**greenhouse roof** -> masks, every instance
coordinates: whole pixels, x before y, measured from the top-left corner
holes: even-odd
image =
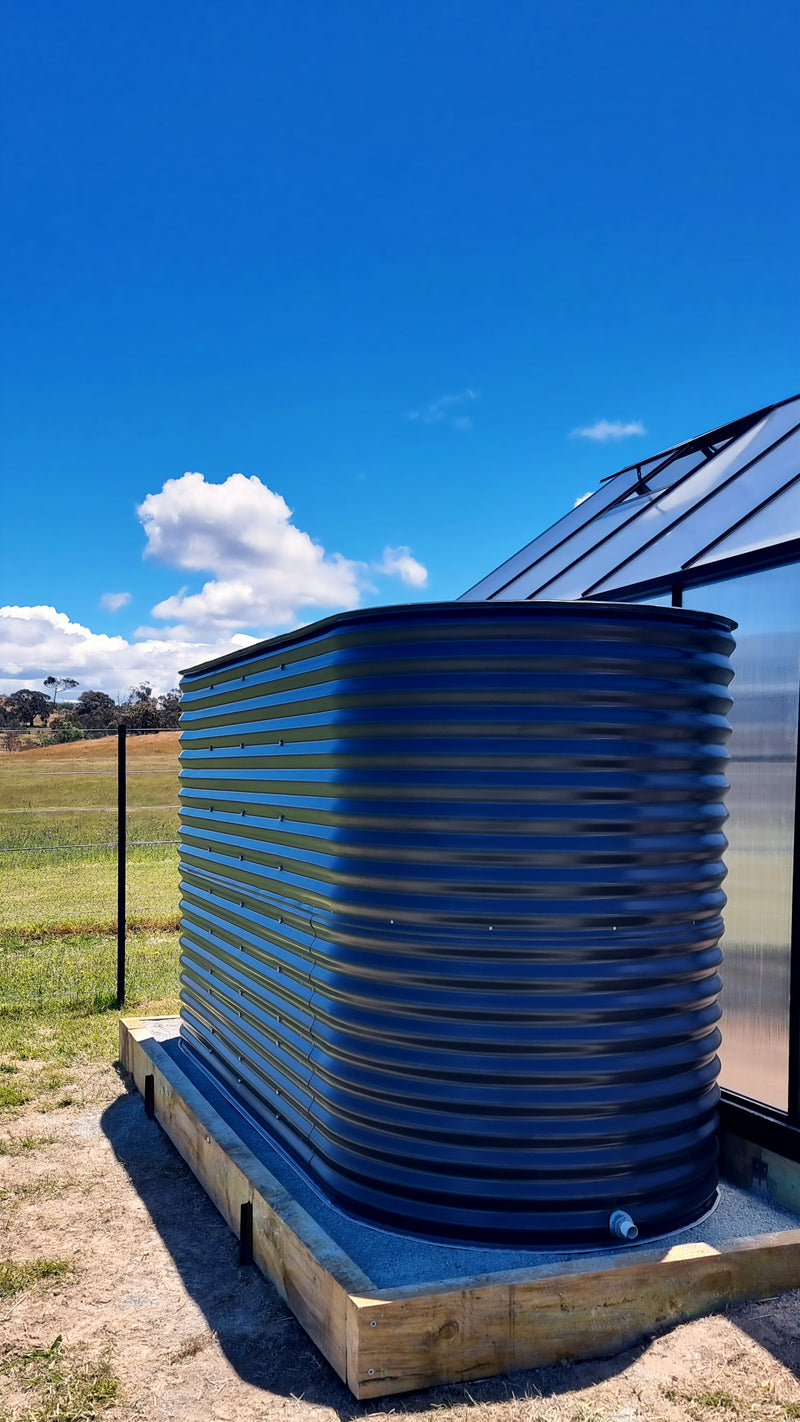
[[[603,480],[599,489],[577,504],[569,513],[461,596],[465,599],[611,599],[649,590],[655,592],[676,583],[710,581],[746,566],[800,558],[800,396],[796,396],[642,460]]]

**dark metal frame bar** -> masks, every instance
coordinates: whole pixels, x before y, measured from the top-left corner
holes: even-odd
[[[721,1128],[793,1161],[800,1162],[800,1127],[785,1116],[774,1114],[759,1104],[723,1090],[719,1110]]]
[[[800,1132],[800,704],[798,710],[798,752],[796,772],[792,901],[792,919],[790,949],[789,1027],[788,1102],[788,1117]]]
[[[126,724],[118,724],[117,786],[118,798],[117,928],[117,980],[116,989],[117,1005],[122,1006],[125,1000],[126,982],[126,858],[127,851],[126,834],[127,801],[126,770]]]
[[[738,438],[768,414],[792,402],[798,396],[792,396],[758,410],[665,450],[655,456],[624,468],[620,473],[626,472],[652,460],[692,452],[693,448],[700,449],[710,449],[716,444],[718,448]],[[605,476],[601,483],[607,482],[617,475]]]

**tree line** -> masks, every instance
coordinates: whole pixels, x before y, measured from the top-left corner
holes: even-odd
[[[74,701],[57,704],[58,691],[77,689],[79,683],[71,678],[48,676],[42,683],[52,692],[52,696],[29,688],[22,688],[0,699],[0,731],[7,749],[17,749],[22,745],[21,731],[41,727],[46,733],[45,742],[54,743],[83,739],[87,733],[111,734],[121,722],[136,730],[178,729],[180,713],[180,691],[176,688],[158,695],[147,682],[130,689],[124,701],[118,702],[100,690],[86,690]]]

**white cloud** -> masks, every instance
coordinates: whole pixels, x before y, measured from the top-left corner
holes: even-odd
[[[645,426],[639,421],[632,421],[628,422],[599,420],[592,425],[575,429],[570,433],[570,438],[581,438],[599,442],[617,441],[633,436],[646,434]]]
[[[397,578],[411,587],[423,587],[428,573],[407,547],[388,547],[372,565],[329,552],[291,522],[291,512],[283,498],[257,479],[235,474],[221,484],[208,484],[201,473],[188,473],[146,497],[138,510],[147,538],[146,555],[182,569],[213,574],[197,592],[185,586],[158,602],[151,615],[170,624],[162,628],[141,626],[131,639],[95,633],[51,606],[0,607],[0,693],[9,693],[25,683],[35,687],[49,674],[74,676],[82,689],[102,689],[115,696],[146,679],[160,692],[176,685],[179,669],[214,657],[312,619],[316,611],[303,618],[303,609],[333,610],[357,606],[373,575]],[[128,593],[106,593],[100,604],[112,613],[131,600]]]
[[[384,550],[382,558],[374,567],[374,571],[379,574],[399,576],[402,581],[408,585],[415,587],[422,587],[427,583],[428,573],[426,567],[412,556],[410,549],[406,546],[391,547],[387,546]]]
[[[115,593],[109,592],[102,595],[100,599],[100,606],[105,610],[112,614],[117,612],[131,601],[131,596],[130,592],[119,592]]]
[[[590,491],[579,497],[574,501],[573,508],[576,508],[592,496],[593,491]]]
[[[50,606],[6,606],[0,608],[0,693],[6,694],[26,684],[37,690],[46,675],[74,676],[79,682],[79,690],[100,689],[114,696],[124,695],[129,687],[147,679],[159,691],[167,691],[177,683],[179,669],[231,650],[236,645],[245,645],[254,639],[244,636],[220,639],[214,642],[188,641],[161,636],[131,643],[122,637],[95,633]]]
[[[456,394],[446,395],[418,409],[407,412],[407,419],[427,426],[445,423],[451,428],[460,432],[468,431],[472,426],[472,420],[464,411],[465,407],[478,398],[478,393],[469,388]]]
[[[237,628],[276,629],[295,624],[300,608],[328,609],[357,606],[366,572],[365,564],[337,554],[327,554],[322,546],[291,522],[291,511],[283,498],[255,477],[234,474],[221,484],[207,483],[201,473],[185,473],[181,478],[168,480],[158,494],[150,494],[137,509],[147,536],[146,555],[185,569],[208,571],[216,575],[193,594],[184,589],[160,602],[151,610],[156,618],[176,620],[171,632],[182,637],[201,631],[218,635]]]

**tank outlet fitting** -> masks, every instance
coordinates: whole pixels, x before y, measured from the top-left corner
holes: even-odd
[[[637,1239],[639,1231],[633,1220],[625,1210],[617,1209],[611,1213],[609,1220],[609,1230],[612,1235],[623,1240],[630,1241]]]

